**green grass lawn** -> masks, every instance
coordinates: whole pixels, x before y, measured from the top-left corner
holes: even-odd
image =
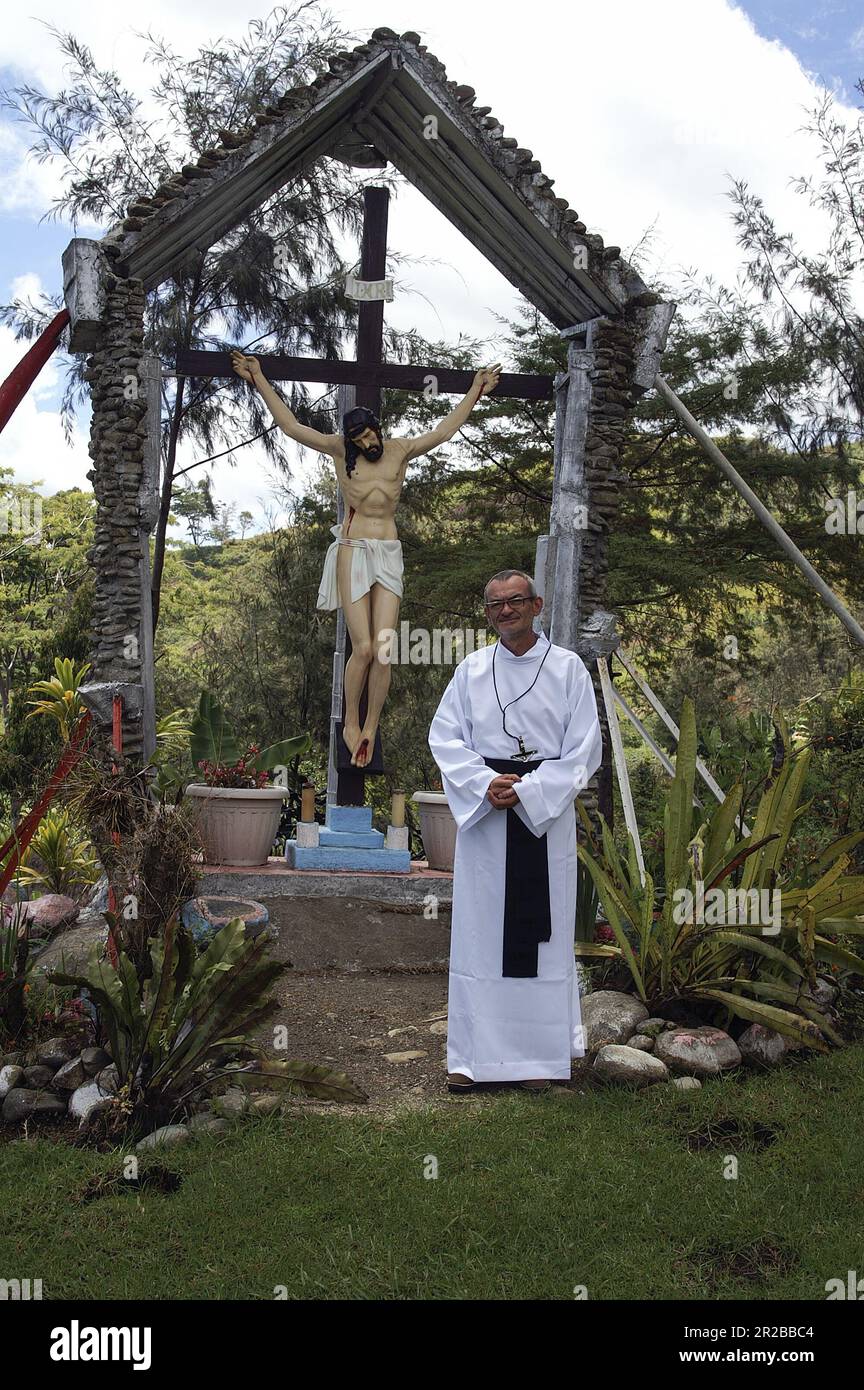
[[[585,1285],[589,1299],[825,1299],[825,1280],[864,1270],[864,1181],[860,1148],[864,1119],[864,1044],[767,1075],[723,1079],[692,1094],[663,1087],[634,1095],[611,1089],[536,1097],[511,1093],[438,1105],[388,1120],[371,1115],[306,1114],[248,1122],[235,1132],[146,1159],[182,1176],[176,1193],[121,1189],[87,1202],[80,1199],[92,1178],[120,1174],[123,1154],[100,1154],[39,1139],[0,1144],[0,1277],[42,1278],[45,1299],[271,1299],[277,1286],[299,1299],[572,1299],[575,1285]],[[423,1178],[428,1154],[438,1159],[438,1179]],[[738,1160],[738,1179],[723,1178],[729,1154]]]

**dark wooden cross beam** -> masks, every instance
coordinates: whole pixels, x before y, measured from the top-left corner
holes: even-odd
[[[396,389],[421,392],[427,389],[430,377],[434,378],[438,393],[465,395],[473,383],[475,372],[434,366],[402,365],[260,354],[258,358],[265,376],[271,381],[297,381],[335,385],[350,384],[358,387],[358,397],[366,389]],[[179,375],[201,378],[230,377],[234,375],[229,353],[188,349],[177,354],[176,369]],[[540,374],[502,373],[492,395],[530,400],[551,400],[553,396],[553,377]],[[360,303],[360,314],[365,309],[379,307],[375,304]]]

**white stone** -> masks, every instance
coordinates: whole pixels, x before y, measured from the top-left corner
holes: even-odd
[[[637,1026],[648,1018],[649,1012],[646,1006],[634,996],[622,992],[604,990],[593,992],[581,1001],[581,1010],[586,1053],[595,1052],[605,1044],[625,1044],[636,1030]]]
[[[86,1121],[94,1109],[112,1098],[110,1093],[102,1089],[94,1079],[79,1087],[73,1092],[69,1100],[69,1114],[81,1121]]]
[[[645,1086],[668,1080],[669,1074],[665,1065],[655,1057],[648,1053],[625,1045],[609,1044],[600,1047],[595,1059],[593,1069],[605,1079],[640,1086]]]

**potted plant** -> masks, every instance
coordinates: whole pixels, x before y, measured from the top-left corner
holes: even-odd
[[[190,757],[201,779],[186,786],[185,794],[197,803],[197,822],[208,863],[249,867],[265,864],[277,832],[283,803],[289,791],[286,786],[269,784],[269,774],[305,752],[311,741],[308,734],[285,739],[262,750],[255,744],[244,745],[227,726],[224,711],[214,695],[203,691],[190,727]]]
[[[417,804],[420,823],[420,832],[429,868],[453,873],[457,827],[445,795],[442,791],[418,791],[413,794],[412,801]]]

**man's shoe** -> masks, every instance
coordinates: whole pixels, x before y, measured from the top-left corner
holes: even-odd
[[[551,1088],[552,1082],[547,1079],[539,1079],[535,1080],[524,1080],[517,1083],[521,1088],[529,1091],[535,1094],[543,1094]]]
[[[448,1091],[452,1093],[462,1093],[474,1090],[475,1084],[468,1076],[458,1073],[448,1074],[447,1081]]]

